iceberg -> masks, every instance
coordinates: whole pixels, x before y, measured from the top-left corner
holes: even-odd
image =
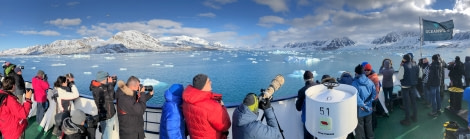
[[[289,56],[285,58],[284,61],[288,63],[292,63],[301,64],[311,65],[318,64],[321,60],[318,58],[301,57],[295,56]]]
[[[303,78],[303,74],[305,73],[305,70],[297,70],[293,71],[293,73],[289,74],[288,77],[295,78]],[[316,71],[311,71],[314,77],[316,77],[318,75]]]
[[[62,63],[58,63],[54,64],[51,64],[51,66],[66,66],[66,64]]]
[[[87,75],[91,75],[93,73],[89,72],[83,72],[83,74]]]
[[[163,82],[161,82],[155,79],[145,78],[147,79],[139,79],[144,86],[152,86],[156,87],[155,86],[159,87],[166,86],[167,84]]]
[[[120,68],[120,71],[126,71],[128,69],[126,68]]]

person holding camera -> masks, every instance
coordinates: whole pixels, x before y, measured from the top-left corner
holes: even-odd
[[[232,116],[233,122],[232,132],[233,138],[238,139],[281,139],[282,137],[279,129],[278,124],[275,118],[273,109],[271,106],[271,101],[269,98],[264,100],[265,101],[260,102],[257,95],[253,93],[246,94],[246,96],[242,104],[239,105],[234,111]],[[266,116],[266,121],[267,125],[263,124],[262,121],[257,120],[259,114],[258,109],[264,110],[264,116]]]
[[[106,139],[117,138],[119,137],[113,137],[113,132],[116,132],[118,128],[116,124],[117,124],[116,118],[117,118],[114,104],[115,92],[114,88],[116,84],[116,76],[109,76],[108,72],[98,71],[96,76],[96,80],[92,80],[90,86],[90,91],[92,91],[93,97],[98,110],[98,114],[100,121],[100,130],[102,133],[102,138]]]
[[[26,92],[25,83],[24,79],[22,75],[22,72],[21,67],[16,67],[15,69],[14,67],[14,72],[11,72],[9,76],[10,76],[14,77],[15,81],[15,86],[16,88],[14,94],[18,97],[18,101],[21,103],[23,103],[23,96]]]
[[[67,79],[63,76],[59,76],[55,82],[54,83],[54,88],[53,92],[55,93],[53,99],[55,99],[56,104],[56,114],[54,117],[55,121],[56,121],[54,129],[56,135],[60,135],[62,129],[60,128],[62,124],[64,119],[70,116],[71,107],[72,103],[73,100],[79,97],[79,94],[77,89],[72,89],[67,85],[69,84]]]
[[[27,120],[32,104],[31,98],[32,94],[31,90],[27,91],[25,95],[25,102],[22,104],[17,101],[17,97],[13,93],[15,90],[15,79],[12,77],[5,77],[2,82],[3,88],[0,92],[0,120],[0,130],[4,139],[18,139],[25,130],[28,124],[28,120]]]
[[[203,74],[197,74],[193,79],[193,84],[187,86],[183,93],[183,112],[189,132],[190,138],[201,138],[222,139],[226,139],[229,133],[228,130],[231,125],[230,118],[226,109],[222,101],[222,95],[212,92],[211,81],[207,75]]]
[[[118,86],[118,90],[116,92],[116,99],[118,115],[118,119],[120,127],[119,128],[119,133],[120,139],[141,139],[145,138],[144,129],[144,124],[143,115],[146,109],[146,102],[153,97],[154,91],[151,86],[145,86],[145,87],[140,84],[140,80],[134,76],[130,76],[126,83],[121,80],[117,82]],[[150,93],[145,93],[147,91]]]
[[[86,133],[86,127],[83,125],[85,125],[86,117],[85,113],[81,110],[80,109],[76,109],[72,111],[71,112],[71,117],[68,117],[63,120],[62,128],[64,135],[63,133],[62,139],[86,139],[87,134]]]
[[[44,116],[46,108],[47,98],[47,91],[49,88],[50,87],[48,82],[47,79],[48,79],[46,74],[42,70],[38,70],[38,71],[35,77],[32,78],[32,86],[34,90],[34,98],[37,103],[36,117],[36,121],[39,125],[40,124]]]

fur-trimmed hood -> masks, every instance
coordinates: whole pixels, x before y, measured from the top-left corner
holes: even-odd
[[[134,91],[127,87],[126,85],[127,84],[123,82],[125,81],[120,80],[116,83],[118,84],[118,88],[125,94],[129,96],[134,96]]]

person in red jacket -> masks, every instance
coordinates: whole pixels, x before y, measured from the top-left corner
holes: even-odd
[[[222,95],[212,92],[211,83],[210,79],[207,75],[203,74],[197,74],[193,79],[193,85],[188,85],[183,94],[183,114],[186,120],[187,127],[189,131],[190,139],[223,139],[227,138],[228,134],[228,130],[231,125],[230,118],[226,109],[222,101]]]
[[[3,89],[4,90],[0,90],[0,130],[4,139],[19,139],[22,134],[25,130],[28,124],[27,118],[29,114],[30,108],[31,110],[32,100],[31,102],[32,91],[28,90],[25,95],[25,100],[23,104],[20,104],[17,97],[13,93],[15,90],[15,79],[12,77],[4,77],[6,78],[2,81]]]
[[[39,70],[36,76],[32,78],[32,86],[34,90],[34,99],[37,103],[36,120],[37,123],[41,123],[41,121],[43,118],[46,109],[46,105],[47,97],[46,99],[47,93],[48,88],[49,90],[49,84],[47,81],[47,75],[41,70]]]

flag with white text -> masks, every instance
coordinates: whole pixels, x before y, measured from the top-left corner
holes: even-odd
[[[454,24],[453,25],[453,20],[451,20],[443,22],[437,22],[423,19],[423,40],[426,41],[435,41],[448,40],[452,39]]]

